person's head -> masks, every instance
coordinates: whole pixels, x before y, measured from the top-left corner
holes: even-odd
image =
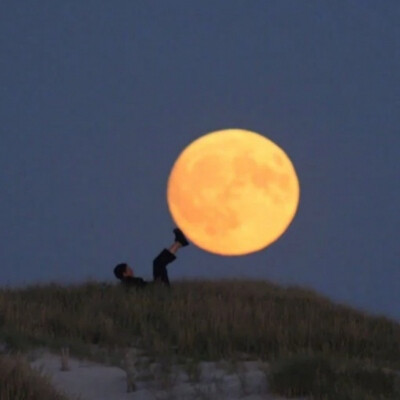
[[[117,279],[122,280],[125,278],[129,277],[133,277],[133,270],[131,269],[127,263],[119,263],[114,269],[114,275],[115,275]]]

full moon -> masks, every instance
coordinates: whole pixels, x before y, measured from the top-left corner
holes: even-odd
[[[295,216],[298,206],[300,189],[296,172],[292,163],[286,153],[276,144],[267,138],[257,133],[239,129],[229,129],[209,133],[197,139],[184,149],[175,162],[169,176],[167,188],[167,201],[172,218],[190,240],[199,247],[209,252],[222,255],[243,255],[262,250],[278,239],[286,230]]]

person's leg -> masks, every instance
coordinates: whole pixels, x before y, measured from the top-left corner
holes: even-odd
[[[167,270],[167,265],[172,262],[176,259],[175,253],[176,253],[178,249],[175,242],[169,249],[163,249],[159,255],[153,260],[153,277],[155,282],[159,281],[164,283],[168,286],[170,285]]]
[[[174,243],[167,249],[162,250],[160,254],[153,260],[153,278],[155,282],[161,281],[168,286],[170,285],[168,275],[167,269],[167,265],[172,262],[176,259],[176,254],[180,248],[188,245],[189,244],[182,232],[178,229],[174,229],[175,239]]]
[[[168,251],[175,255],[182,246],[182,244],[178,242],[174,242],[169,248]]]

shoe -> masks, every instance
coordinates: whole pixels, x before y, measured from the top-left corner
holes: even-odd
[[[182,231],[178,228],[175,228],[173,231],[175,235],[175,241],[179,242],[183,247],[189,245],[189,243]]]

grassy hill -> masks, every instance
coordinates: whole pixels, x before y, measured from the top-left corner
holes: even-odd
[[[65,287],[58,285],[33,286],[22,289],[0,289],[0,339],[12,349],[24,350],[41,345],[57,348],[68,346],[73,354],[93,354],[94,347],[99,350],[96,354],[118,354],[118,349],[134,346],[155,357],[168,357],[178,360],[269,360],[273,366],[269,379],[274,390],[284,395],[312,395],[322,399],[400,399],[400,395],[395,389],[397,380],[393,371],[400,370],[400,325],[388,318],[371,316],[348,307],[336,304],[312,291],[294,287],[284,288],[268,282],[224,280],[220,281],[195,281],[177,282],[170,291],[161,287],[127,291],[118,286],[96,283]],[[354,397],[340,397],[340,390],[346,395]],[[336,392],[336,397],[326,397]]]

